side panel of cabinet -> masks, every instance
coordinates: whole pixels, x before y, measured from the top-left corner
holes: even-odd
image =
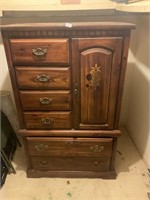
[[[74,107],[75,127],[78,129],[113,129],[114,127],[116,110],[117,102],[117,95],[119,79],[120,69],[121,64],[122,44],[122,38],[117,37],[115,38],[101,38],[73,39],[72,47],[73,67],[74,89]]]

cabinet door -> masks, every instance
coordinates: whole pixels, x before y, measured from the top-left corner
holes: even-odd
[[[115,120],[117,102],[117,98],[118,86],[121,62],[122,46],[122,39],[123,38],[119,37],[107,38],[87,38],[73,39],[72,44],[73,72],[73,80],[74,88],[73,86],[74,94],[74,125],[76,129],[113,129]]]

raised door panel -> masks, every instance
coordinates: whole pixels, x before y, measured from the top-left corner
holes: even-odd
[[[107,158],[95,157],[83,157],[67,156],[65,157],[59,156],[53,157],[55,156],[47,157],[38,156],[35,156],[31,157],[31,163],[34,170],[39,170],[43,171],[52,170],[58,171],[56,170],[81,171],[108,171],[110,167],[110,159],[106,157]]]
[[[82,124],[86,124],[90,123],[95,124],[106,123],[108,110],[109,91],[111,72],[111,71],[112,52],[104,49],[102,48],[92,48],[81,52],[81,122]],[[100,62],[100,65],[96,64]],[[103,79],[104,81],[101,80]]]
[[[74,108],[75,124],[76,129],[113,129],[114,125],[117,100],[117,95],[119,79],[121,58],[122,38],[90,38],[86,39],[73,39],[73,67],[75,91],[77,91],[75,94],[74,102],[75,110]]]

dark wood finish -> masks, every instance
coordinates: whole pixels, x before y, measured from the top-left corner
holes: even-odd
[[[115,128],[118,128],[119,124],[119,120],[121,107],[123,92],[124,85],[125,75],[127,63],[128,55],[129,48],[130,36],[130,31],[128,34],[127,33],[125,38],[124,36],[123,45],[124,48],[122,50],[122,64],[120,68],[120,74],[118,88],[118,98],[117,102],[116,113]]]
[[[30,68],[24,67],[16,67],[16,73],[18,85],[19,89],[69,89],[70,87],[70,69],[68,68],[46,68],[28,67]],[[47,77],[47,81],[39,81],[37,78],[37,76],[43,76],[43,75]]]
[[[67,24],[63,23],[60,23],[56,22],[58,23],[32,23],[16,24],[2,25],[1,28],[3,32],[5,31],[9,32],[10,31],[25,31],[29,30],[34,31],[41,30],[38,32],[36,32],[36,35],[40,35],[40,32],[50,30],[59,31],[63,30],[63,29],[72,31],[73,30],[83,30],[84,32],[87,30],[98,30],[102,31],[105,30],[112,31],[110,30],[122,31],[124,32],[128,30],[135,29],[135,24],[120,22],[80,22],[76,23],[76,22],[71,23],[72,27],[71,28],[65,25]],[[20,32],[18,35],[22,35]],[[105,31],[104,35],[104,37],[106,33]],[[26,35],[27,36],[28,36],[27,32]],[[35,35],[31,35],[34,36],[36,36]],[[118,31],[117,33],[119,34]],[[46,37],[46,34],[45,35]]]
[[[37,138],[31,137],[27,137],[27,141],[29,153],[32,156],[87,156],[110,157],[111,155],[113,139],[109,138],[58,138],[36,137]]]
[[[25,128],[28,129],[69,129],[73,126],[71,126],[71,121],[72,115],[71,117],[71,112],[65,112],[61,111],[63,112],[24,112],[23,115],[24,113]]]
[[[80,106],[76,105],[76,101],[74,106],[76,111],[75,114],[77,124],[77,128],[84,129],[113,129],[114,125],[116,105],[117,93],[119,77],[119,72],[121,61],[121,53],[120,49],[122,49],[122,38],[113,37],[115,38],[105,38],[77,39],[73,40],[73,68],[78,68],[76,75],[81,78],[75,83],[79,86],[79,90],[78,101]],[[91,76],[90,72],[95,66],[97,71],[98,69],[101,74],[101,81],[100,79],[99,84],[96,88],[90,85],[91,77],[88,78],[89,74]],[[79,62],[79,64],[75,64],[77,59]]]
[[[49,171],[51,170],[44,171],[31,169],[27,169],[27,177],[30,178],[36,178],[45,177],[49,177],[53,178],[51,177],[71,178],[96,178],[111,179],[115,179],[116,177],[116,172],[114,170],[112,171],[109,170],[109,171],[78,171],[74,170],[76,171],[71,171],[67,170],[69,171],[59,170],[60,171],[53,170]]]
[[[69,156],[65,157],[37,157],[33,156],[35,157],[31,157],[32,168],[35,170],[47,171],[48,170],[58,170],[79,171],[83,170],[84,171],[109,171],[110,159],[106,157],[102,158],[98,157],[67,157]]]
[[[45,65],[43,64],[56,63],[61,63],[68,64],[69,62],[69,46],[68,39],[46,39],[40,38],[42,39],[10,39],[10,44],[12,52],[12,57],[15,64],[24,64],[22,65],[29,64],[33,64],[35,65],[40,64]],[[33,49],[37,49],[40,48],[43,50],[46,50],[45,54],[42,56],[43,55],[38,56],[34,55],[33,50]]]
[[[28,177],[64,177],[115,178],[116,176],[114,169],[117,138],[121,133],[118,129],[121,102],[129,44],[130,34],[131,29],[135,28],[134,24],[105,22],[93,23],[72,23],[71,28],[62,23],[33,24],[9,25],[1,27],[11,80],[17,109],[21,127],[18,133],[23,136],[28,165],[27,174]]]
[[[21,129],[17,132],[21,135],[24,136],[47,136],[52,137],[50,136],[57,137],[88,137],[88,138],[95,137],[95,138],[102,137],[113,137],[113,138],[117,137],[121,135],[121,131],[119,130],[81,130],[73,130],[75,129],[67,130],[31,130]]]
[[[23,110],[70,110],[71,108],[71,96],[70,91],[35,91],[31,90],[33,91],[19,91],[22,105]]]
[[[86,137],[90,138],[107,137],[113,137],[111,138],[117,137],[121,135],[121,131],[119,130],[81,130],[83,131],[79,130],[72,129],[70,130],[38,130],[31,130],[21,129],[17,132],[21,135],[24,136],[47,136],[52,137],[50,136],[57,137],[75,137]]]
[[[117,139],[119,138],[115,137],[113,140],[113,149],[111,157],[111,161],[110,164],[111,162],[110,168],[111,170],[115,170],[115,157],[117,149]]]

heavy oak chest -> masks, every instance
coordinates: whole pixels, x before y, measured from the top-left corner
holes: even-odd
[[[74,23],[70,24],[60,23],[52,23],[12,25],[2,26],[2,33],[14,94],[17,109],[20,123],[20,128],[19,132],[23,137],[28,165],[27,174],[28,177],[70,177],[115,178],[116,176],[114,168],[117,138],[121,133],[118,128],[119,118],[127,58],[130,38],[130,31],[134,28],[134,24],[101,22],[102,23]]]

